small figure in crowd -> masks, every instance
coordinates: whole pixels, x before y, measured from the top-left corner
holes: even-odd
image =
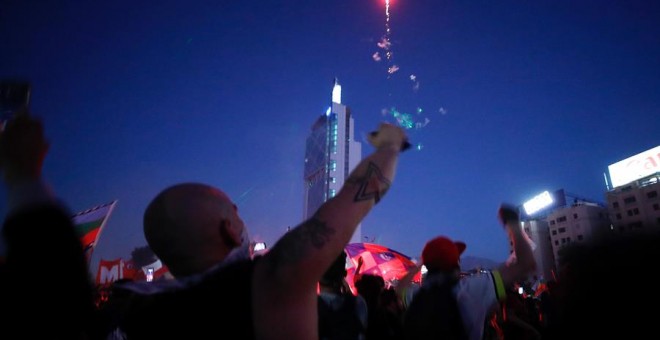
[[[351,291],[345,279],[347,274],[346,267],[346,263],[347,255],[343,250],[340,255],[323,276],[319,283],[319,295],[318,299],[319,317],[319,340],[364,340],[367,328],[367,305],[364,299],[359,295],[355,296]]]

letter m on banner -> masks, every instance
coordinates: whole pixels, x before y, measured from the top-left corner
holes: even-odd
[[[101,260],[99,264],[96,280],[96,285],[107,285],[123,278],[123,262],[121,258],[114,260]]]
[[[72,217],[76,231],[79,237],[88,262],[89,263],[94,248],[106,223],[116,204],[117,200],[112,201],[112,202],[94,207],[78,213]]]

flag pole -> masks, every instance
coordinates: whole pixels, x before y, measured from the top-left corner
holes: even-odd
[[[105,216],[94,241],[92,245],[88,259],[88,265],[91,260],[92,254],[94,250],[108,220],[113,211],[116,204],[118,200],[113,200],[110,204],[109,210]]]

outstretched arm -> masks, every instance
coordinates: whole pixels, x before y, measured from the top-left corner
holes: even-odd
[[[2,237],[7,245],[7,261],[4,268],[0,269],[0,300],[5,308],[17,313],[9,313],[6,325],[11,329],[27,321],[27,315],[32,319],[48,319],[54,327],[26,329],[20,329],[28,338],[41,338],[47,334],[65,338],[86,338],[83,334],[86,328],[90,326],[94,310],[92,285],[82,247],[68,212],[54,197],[41,177],[42,167],[48,148],[42,123],[25,113],[9,121],[0,133],[0,168],[7,191],[9,211],[2,227]],[[49,295],[47,306],[41,308],[31,308],[29,315],[24,307],[40,305],[44,297],[34,293],[43,290],[42,279],[61,276],[65,280],[52,280],[48,288],[57,293]],[[70,312],[62,314],[49,307],[65,305]],[[48,258],[57,259],[57,261],[43,261]]]
[[[362,275],[360,272],[364,262],[364,260],[362,256],[361,255],[358,259],[357,267],[356,268],[353,277],[353,283],[355,286],[355,283],[359,281],[361,279]]]
[[[505,289],[512,286],[516,282],[523,280],[536,268],[536,264],[531,247],[522,228],[518,212],[514,207],[505,204],[500,207],[498,214],[500,221],[506,229],[512,242],[515,256],[515,261],[511,261],[499,267],[498,271],[501,276],[502,283]]]
[[[257,336],[261,338],[312,338],[317,337],[316,284],[326,270],[350,240],[357,226],[366,215],[387,193],[394,178],[398,157],[406,138],[402,129],[390,124],[382,123],[377,133],[369,136],[370,142],[376,149],[373,153],[361,161],[352,172],[337,195],[324,203],[312,217],[284,235],[266,255],[258,262],[254,272],[253,285],[253,306],[262,306],[255,310],[255,323]],[[270,305],[274,308],[262,308]]]

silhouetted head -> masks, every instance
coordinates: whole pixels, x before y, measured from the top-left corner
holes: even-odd
[[[380,295],[385,288],[385,283],[384,279],[381,275],[373,274],[363,274],[357,282],[355,282],[355,286],[359,295],[363,297],[369,305],[378,303]]]
[[[175,185],[165,189],[152,200],[145,211],[143,224],[145,237],[149,245],[154,252],[168,268],[175,277],[186,276],[202,272],[225,259],[231,251],[249,243],[245,226],[238,214],[236,206],[224,192],[208,185],[197,183],[184,183]]]
[[[347,274],[346,267],[346,261],[347,257],[346,252],[342,250],[340,254],[326,271],[320,280],[320,284],[324,286],[339,288],[342,284],[344,279]]]

